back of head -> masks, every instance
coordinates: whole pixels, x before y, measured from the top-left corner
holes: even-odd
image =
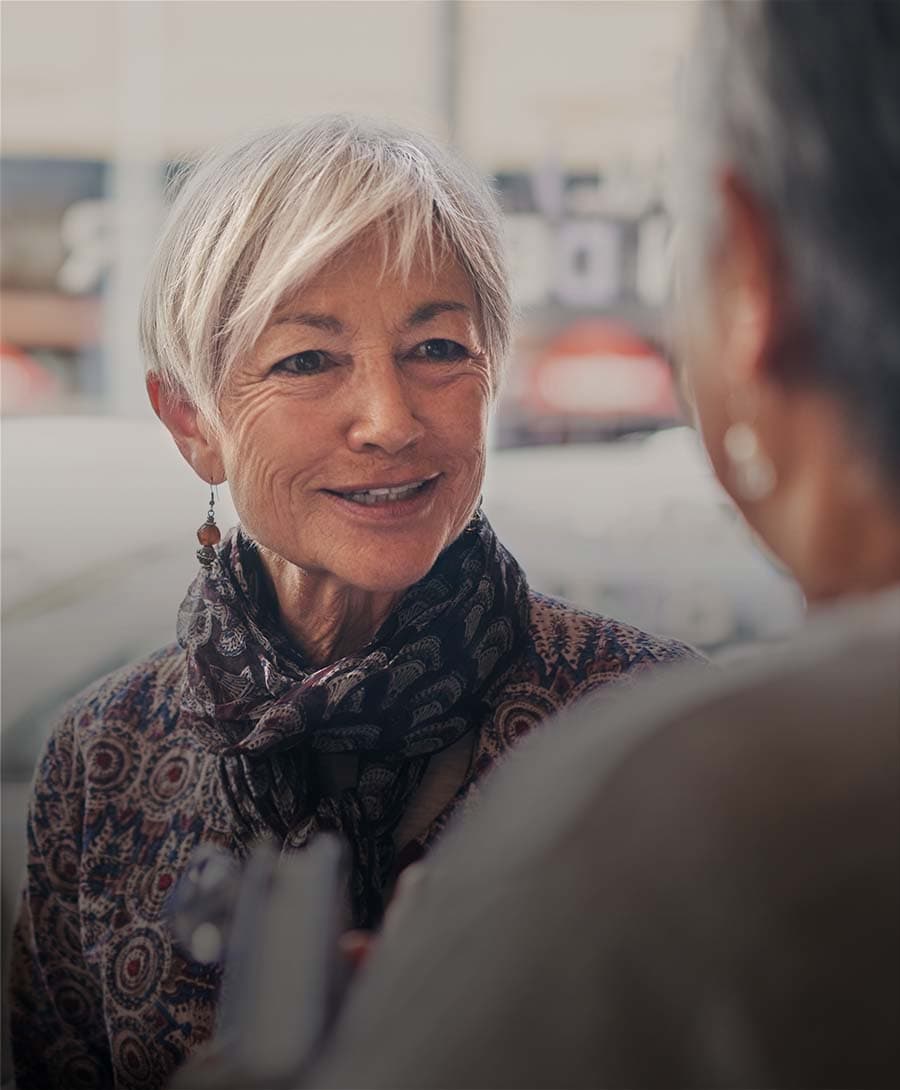
[[[772,218],[779,238],[785,283],[790,287],[793,328],[786,333],[794,350],[782,353],[784,382],[811,382],[839,398],[858,436],[890,483],[900,479],[900,292],[900,5],[892,0],[833,0],[715,2],[703,4],[696,54],[687,72],[687,126],[680,149],[679,212],[691,235],[714,234],[717,204],[713,197],[716,174],[724,168],[734,168]]]

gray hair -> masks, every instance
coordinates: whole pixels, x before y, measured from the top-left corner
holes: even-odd
[[[415,259],[424,256],[432,265],[449,255],[456,259],[470,278],[495,387],[511,341],[512,312],[499,209],[486,183],[452,154],[416,132],[346,116],[332,116],[263,133],[229,150],[212,152],[191,170],[173,205],[149,273],[141,309],[140,336],[147,369],[157,373],[166,387],[196,406],[211,425],[219,426],[218,401],[230,367],[256,342],[278,305],[338,254],[367,232],[376,231],[384,247],[385,263],[407,275]]]
[[[680,251],[678,272],[696,282],[703,254],[691,253],[691,245],[708,253],[718,227],[713,184],[718,169],[732,167],[772,216],[779,239],[794,328],[786,333],[808,348],[781,361],[784,381],[814,381],[842,401],[863,445],[892,483],[900,480],[900,4],[867,0],[849,2],[756,0],[703,4],[696,52],[686,76],[686,133],[674,202],[688,246]]]

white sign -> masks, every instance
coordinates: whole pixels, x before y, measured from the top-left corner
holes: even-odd
[[[555,299],[564,306],[575,308],[602,308],[615,302],[621,292],[622,244],[622,228],[617,222],[596,218],[567,219],[555,226],[538,213],[508,215],[506,219],[506,237],[516,303],[523,307],[542,306]]]
[[[621,292],[621,234],[617,224],[601,220],[571,220],[562,222],[557,239],[557,275],[556,290],[560,303],[573,307],[602,307],[613,303]]]

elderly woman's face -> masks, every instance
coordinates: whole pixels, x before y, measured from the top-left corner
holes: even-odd
[[[335,576],[343,583],[370,591],[398,591],[425,576],[441,551],[461,533],[477,504],[483,479],[491,383],[471,286],[460,265],[447,260],[433,273],[423,261],[406,277],[382,271],[381,248],[364,244],[334,261],[275,314],[250,355],[235,366],[220,404],[225,431],[220,450],[236,507],[247,531],[264,546],[306,571]]]

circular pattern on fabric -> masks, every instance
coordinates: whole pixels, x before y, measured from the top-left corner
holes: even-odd
[[[90,1023],[93,1007],[90,998],[83,989],[75,982],[70,980],[56,989],[54,996],[55,1006],[62,1020],[73,1026],[82,1026]]]
[[[182,749],[176,752],[164,752],[151,764],[145,778],[142,792],[145,809],[169,814],[172,807],[178,804],[190,791],[194,784],[194,774],[196,755],[190,750]]]
[[[99,1064],[90,1057],[84,1055],[72,1057],[61,1069],[62,1078],[59,1084],[70,1090],[93,1090],[99,1085],[103,1084],[105,1073]]]
[[[554,702],[531,690],[527,697],[517,696],[503,702],[497,709],[494,719],[495,729],[504,747],[512,747],[538,724],[552,715],[558,710]]]
[[[112,1038],[112,1054],[116,1057],[121,1086],[124,1078],[124,1084],[137,1090],[154,1085],[156,1081],[156,1070],[151,1053],[144,1041],[147,1028],[130,1021],[118,1027]]]
[[[62,905],[58,898],[49,898],[44,902],[37,920],[36,929],[38,934],[52,935],[57,951],[76,960],[82,957],[81,937],[77,926],[72,917],[71,910],[68,905]]]
[[[89,788],[100,795],[124,790],[134,778],[140,766],[140,750],[135,740],[124,733],[113,733],[108,730],[103,736],[88,744],[84,752],[86,782]]]
[[[68,968],[50,973],[47,978],[48,988],[54,997],[54,1005],[62,1021],[76,1029],[86,1026],[95,1021],[98,1016],[99,999],[95,982],[86,974]]]
[[[169,956],[168,945],[157,931],[147,926],[135,930],[120,939],[113,949],[106,971],[107,988],[117,1002],[127,1009],[135,1010],[141,1007],[158,988],[167,975]]]
[[[155,921],[160,918],[179,876],[179,871],[174,865],[164,864],[158,867],[147,869],[135,867],[129,877],[126,888],[126,902],[129,909],[134,915],[149,921]]]
[[[58,1073],[57,1085],[68,1090],[95,1090],[97,1086],[111,1085],[113,1075],[107,1064],[102,1064],[92,1056],[86,1055],[82,1044],[68,1039],[57,1046],[49,1048],[47,1054],[48,1067]]]
[[[65,796],[70,789],[73,764],[73,744],[72,735],[67,731],[61,731],[53,737],[47,756],[41,765],[41,774],[46,776],[46,782],[56,796]]]
[[[47,859],[47,872],[49,880],[55,890],[67,892],[77,892],[79,876],[80,858],[73,838],[64,837],[54,846]]]

